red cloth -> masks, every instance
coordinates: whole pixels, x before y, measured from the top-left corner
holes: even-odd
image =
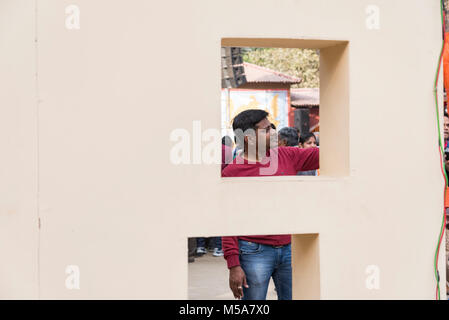
[[[278,167],[273,176],[285,175],[296,175],[298,171],[305,171],[319,169],[319,148],[312,148],[304,149],[296,147],[281,147],[270,150],[270,156],[278,155]],[[224,258],[226,259],[228,268],[240,265],[239,258],[239,252],[238,239],[268,245],[272,245],[276,246],[289,244],[291,241],[291,235],[263,235],[261,236],[249,236],[227,237],[222,237],[222,246],[224,253]],[[233,162],[227,166],[222,172],[222,177],[236,177],[261,176],[260,172],[260,168],[269,167],[269,161],[262,165],[263,160],[268,160],[269,158],[264,159],[260,162],[250,164],[238,156]]]
[[[269,157],[265,157],[261,162],[254,163],[250,163],[238,155],[222,172],[222,177],[238,177],[263,176],[260,170],[262,168],[266,170],[270,167],[270,158],[277,156],[277,170],[272,176],[292,175],[296,175],[298,171],[304,171],[315,170],[319,168],[319,148],[310,148],[304,149],[296,147],[281,147],[270,150],[270,157]]]

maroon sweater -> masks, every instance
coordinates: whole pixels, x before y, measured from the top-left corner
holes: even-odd
[[[275,170],[271,170],[271,175],[275,176],[288,175],[296,175],[298,171],[306,171],[319,169],[319,148],[312,148],[304,149],[296,147],[281,147],[270,150],[269,156],[256,163],[250,163],[238,156],[233,162],[226,166],[222,172],[222,177],[239,177],[262,176],[267,174],[259,170],[262,168],[269,168],[271,157],[277,155],[277,169],[274,165]],[[256,243],[276,246],[289,244],[291,241],[291,235],[267,235],[265,236],[249,236],[227,237],[222,237],[222,244],[224,255],[229,269],[240,264],[239,259],[239,252],[238,239]]]

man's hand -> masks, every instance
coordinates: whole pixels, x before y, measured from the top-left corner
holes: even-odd
[[[235,266],[230,269],[229,280],[230,287],[232,291],[235,298],[240,300],[243,296],[243,287],[241,286],[245,286],[245,288],[249,288],[246,281],[246,276],[243,270],[240,266]]]

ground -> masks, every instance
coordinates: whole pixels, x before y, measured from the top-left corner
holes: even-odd
[[[188,264],[189,289],[188,296],[189,300],[235,300],[229,286],[229,272],[227,268],[225,259],[222,257],[213,257],[209,251],[207,254],[201,257],[196,257],[194,262]],[[277,298],[273,282],[271,279],[267,295],[267,300],[276,300]]]

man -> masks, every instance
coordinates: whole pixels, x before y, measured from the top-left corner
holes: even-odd
[[[269,235],[267,236],[256,236],[222,237],[222,243],[225,257],[229,271],[229,284],[235,298],[247,300],[265,300],[269,282],[271,277],[273,278],[279,300],[290,300],[292,296],[291,261],[291,235]],[[246,110],[236,116],[233,122],[233,128],[237,142],[243,151],[239,156],[222,171],[222,177],[230,177],[274,175],[295,175],[299,171],[319,169],[319,149],[315,148],[303,149],[295,147],[277,147],[277,138],[276,131],[272,129],[271,122],[267,119],[268,113],[262,110]]]
[[[279,141],[278,145],[281,146],[297,147],[299,143],[298,129],[290,127],[285,127],[280,130],[278,134],[278,139]]]

